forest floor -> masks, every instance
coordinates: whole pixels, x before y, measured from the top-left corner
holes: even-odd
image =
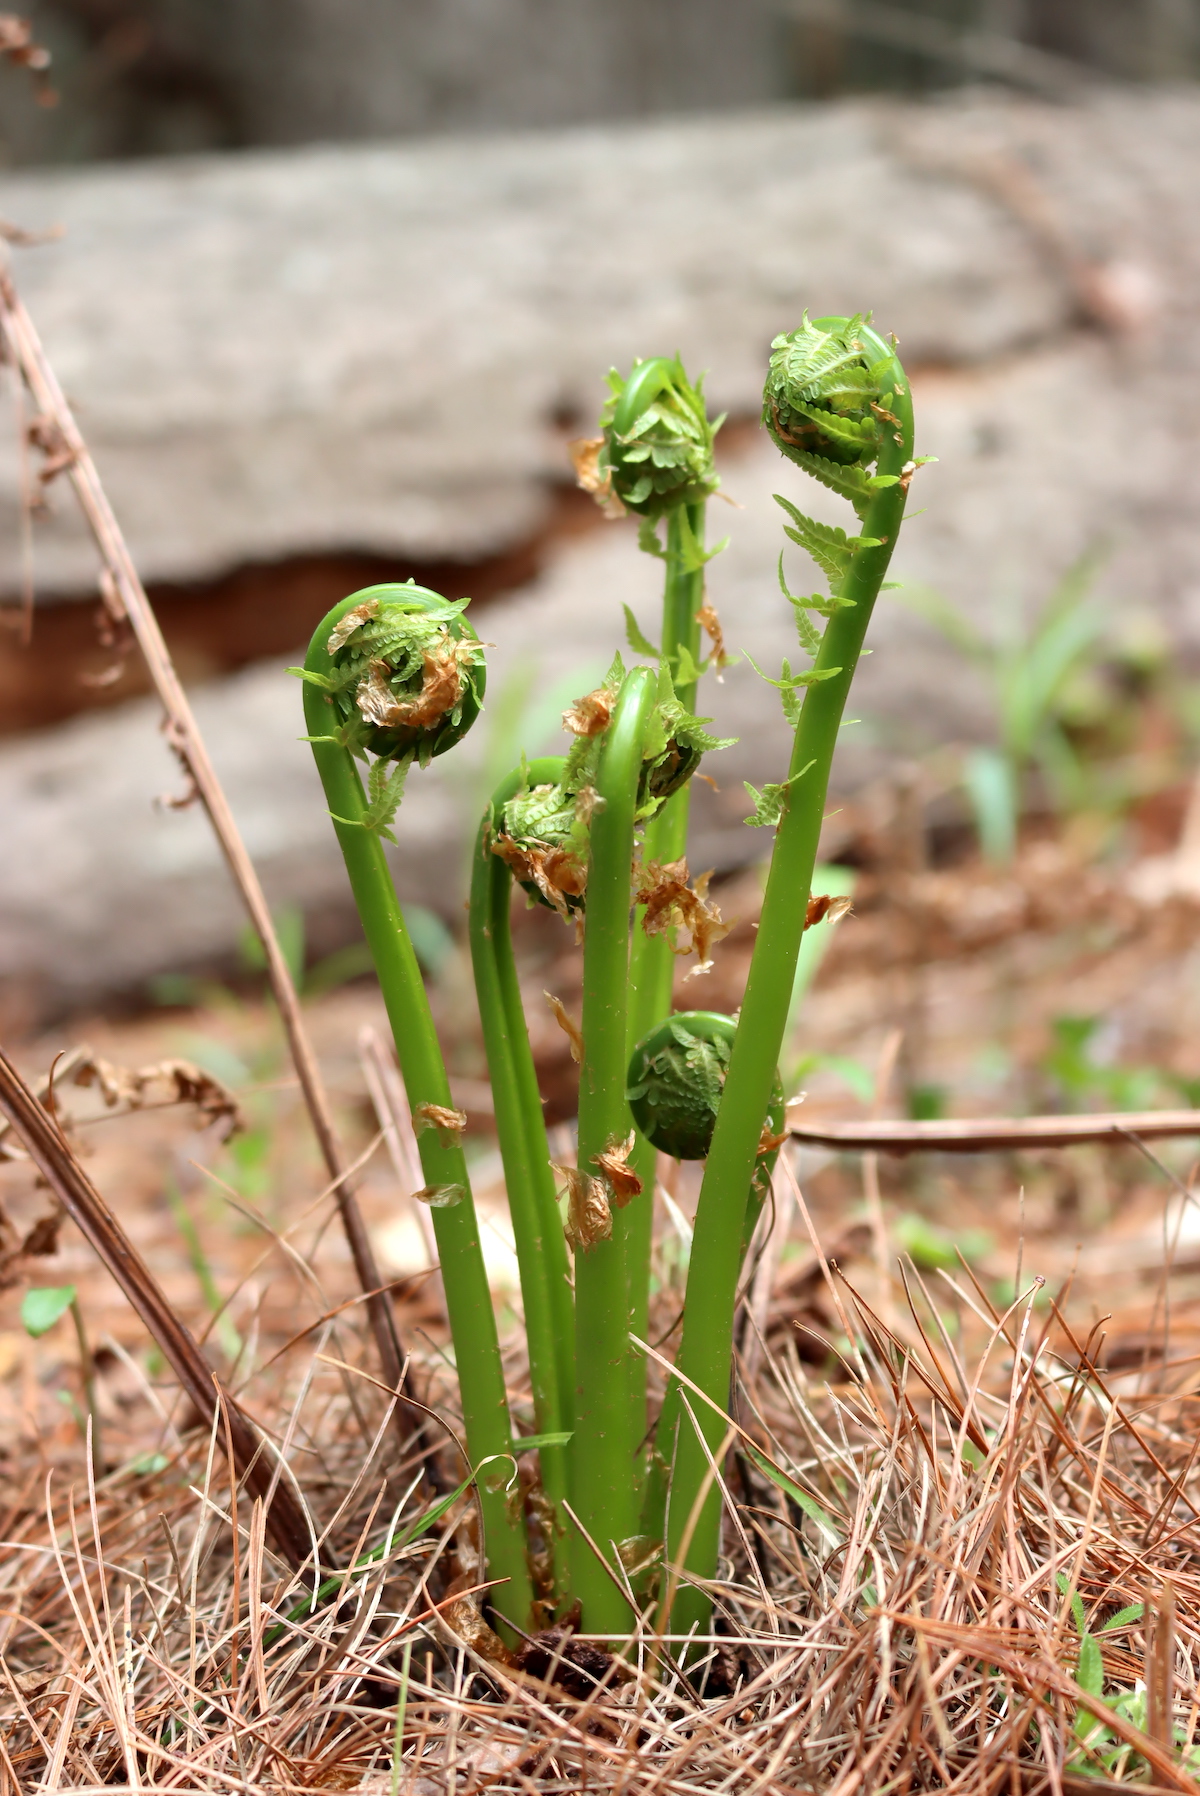
[[[124,1069],[184,1058],[233,1091],[245,1123],[233,1136],[178,1104],[112,1111],[65,1066],[59,1100],[87,1169],[220,1371],[287,1456],[328,1566],[382,1543],[388,1551],[309,1618],[293,1578],[243,1499],[233,1531],[224,1463],[117,1289],[21,1158],[0,1163],[5,1288],[0,1298],[0,1776],[22,1789],[474,1791],[1060,1790],[1111,1780],[1193,1790],[1200,1767],[1200,1479],[1195,1468],[1200,1377],[1200,1205],[1191,1195],[1196,1142],[891,1160],[788,1147],[744,1304],[717,1632],[699,1671],[656,1631],[654,1605],[625,1657],[594,1645],[504,1656],[445,1593],[449,1574],[471,1567],[463,1500],[430,1518],[431,1489],[452,1493],[462,1474],[448,1448],[425,1471],[393,1446],[345,1250],[271,1006],[248,975],[186,1007],[66,1020],[17,1049],[31,1080],[72,1047]],[[837,925],[782,1068],[804,1116],[989,1115],[1192,1106],[1200,1092],[1200,899],[1183,850],[1110,862],[1067,832],[1043,829],[1002,873],[964,853],[931,867],[901,851],[859,855],[854,914]],[[386,1032],[377,992],[364,980],[310,999],[307,1014],[348,1145],[361,1161],[361,1197],[423,1397],[453,1421],[453,1379],[427,1229],[381,1136],[364,1077],[364,1044]],[[433,992],[464,1110],[517,1422],[532,1428],[512,1249],[465,964],[457,947],[441,961]],[[572,1065],[543,991],[578,1013],[578,955],[554,918],[530,915],[517,933],[555,1158],[571,1158]],[[669,1357],[676,1333],[697,1175],[663,1163],[654,1342]],[[677,1003],[734,1006],[753,935],[759,877],[746,872],[719,893],[732,928],[707,979],[680,984]],[[89,1486],[79,1344],[68,1313],[37,1339],[21,1324],[25,1292],[72,1285],[94,1357],[103,1475]]]

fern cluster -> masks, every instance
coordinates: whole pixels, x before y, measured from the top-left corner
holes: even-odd
[[[497,785],[475,842],[469,920],[472,966],[520,1272],[535,1433],[516,1436],[454,1099],[413,945],[381,850],[410,765],[440,753],[471,725],[483,694],[482,648],[454,605],[409,583],[352,594],[318,626],[307,655],[304,718],[387,1005],[408,1100],[417,1123],[425,1200],[431,1207],[480,1522],[478,1541],[497,1625],[513,1641],[551,1610],[600,1638],[635,1639],[634,1609],[647,1593],[628,1582],[625,1547],[641,1537],[668,1567],[656,1629],[698,1646],[711,1635],[711,1588],[721,1553],[719,1473],[743,1268],[786,1126],[777,1063],[792,1007],[828,787],[846,696],[901,522],[912,468],[912,417],[902,369],[883,341],[861,319],[806,321],[774,346],[764,402],[767,421],[785,454],[857,507],[859,536],[814,521],[783,499],[787,534],[825,573],[827,592],[791,595],[805,669],[772,680],[796,729],[787,763],[753,798],[756,823],[777,826],[740,1015],[673,1011],[672,955],[693,952],[703,972],[726,925],[687,861],[688,783],[704,753],[723,746],[693,712],[703,627],[724,666],[722,625],[705,593],[706,498],[717,486],[704,403],[675,358],[636,363],[627,382],[613,375],[600,436],[575,448],[582,481],[605,504],[640,514],[642,544],[664,560],[662,622],[657,649],[627,612],[630,647],[650,663],[628,668],[618,654],[603,682],[564,711],[570,753],[522,765]],[[571,1268],[511,933],[512,879],[575,925],[584,954],[578,1024],[552,999],[580,1066],[577,1160],[568,1173]],[[677,1365],[651,1438],[646,1372],[656,1151],[706,1160],[696,1211]],[[537,1451],[541,1488],[507,1477],[517,1454]]]

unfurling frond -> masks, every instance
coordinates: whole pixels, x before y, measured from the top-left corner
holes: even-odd
[[[809,597],[792,594],[787,585],[784,573],[784,552],[780,551],[778,567],[778,582],[782,593],[794,609],[797,630],[801,647],[814,658],[819,650],[822,636],[807,614],[808,610],[818,608]]]
[[[840,527],[824,524],[808,517],[782,495],[775,494],[775,500],[793,520],[793,526],[785,526],[785,533],[816,561],[830,582],[831,592],[835,595],[848,570],[852,553],[857,549],[879,546],[876,539],[847,535]]]
[[[634,652],[645,656],[656,661],[660,658],[661,651],[652,644],[641,630],[630,606],[626,603],[623,607],[626,621],[626,637],[629,648]]]
[[[749,782],[743,782],[754,806],[753,814],[744,821],[752,827],[773,827],[780,822],[788,802],[790,790],[804,775],[809,770],[807,766],[783,782],[766,784],[760,791]]]
[[[387,760],[417,760],[423,766],[458,741],[473,724],[482,703],[485,681],[482,645],[462,615],[468,600],[450,601],[412,582],[373,587],[351,597],[324,639],[329,668],[295,670],[306,682],[329,695],[332,709],[330,736],[363,758],[367,752]]]
[[[885,487],[898,484],[902,477],[894,475],[873,475],[857,464],[844,465],[805,451],[794,451],[789,458],[828,488],[851,503],[861,518],[874,494]]]
[[[350,827],[359,827],[394,844],[395,839],[390,826],[394,820],[403,796],[405,784],[411,761],[410,757],[394,762],[377,758],[370,766],[368,776],[368,802],[360,820],[334,817],[334,821]]]
[[[659,358],[636,362],[626,381],[613,370],[609,377],[610,397],[600,417],[602,435],[576,447],[575,460],[580,482],[612,516],[621,508],[638,513],[644,520],[640,546],[654,553],[662,552],[651,530],[654,522],[675,506],[703,501],[720,486],[713,462],[713,438],[722,420],[708,421],[701,380],[691,384],[679,358]]]
[[[663,801],[686,784],[699,766],[703,755],[733,746],[736,739],[716,738],[703,727],[711,719],[699,717],[688,711],[676,697],[671,672],[663,661],[660,665],[660,690],[662,694],[645,747],[646,760],[639,796],[639,816],[652,816]]]
[[[820,669],[812,668],[792,675],[789,661],[785,659],[782,665],[782,676],[778,679],[767,676],[748,653],[745,657],[759,677],[782,692],[793,692],[834,677],[842,671],[840,667],[824,668]]]
[[[775,338],[764,391],[763,421],[782,452],[854,501],[859,484],[852,478],[845,483],[853,490],[836,487],[832,467],[865,469],[877,458],[882,432],[890,418],[888,406],[893,394],[882,388],[889,361],[871,363],[860,333],[861,315],[823,330],[805,317],[799,330]],[[831,469],[825,473],[809,465],[815,460]]]

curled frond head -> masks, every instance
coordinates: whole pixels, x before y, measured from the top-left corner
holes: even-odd
[[[801,328],[774,338],[764,393],[763,422],[784,455],[806,467],[811,457],[845,466],[870,466],[878,453],[895,364],[894,355],[860,316],[809,321],[806,313]]]
[[[733,746],[735,740],[714,737],[703,726],[712,719],[695,716],[676,697],[669,670],[664,663],[660,670],[660,697],[650,738],[646,744],[646,757],[639,792],[639,815],[651,815],[661,803],[685,785],[699,766],[704,754]]]
[[[733,1018],[712,1012],[698,1011],[673,1014],[643,1038],[633,1050],[628,1071],[626,1096],[636,1125],[653,1146],[677,1159],[698,1160],[708,1156],[737,1026]],[[782,1086],[777,1076],[770,1116],[782,1115]]]
[[[489,834],[491,851],[505,861],[515,878],[532,900],[557,911],[564,920],[583,909],[587,875],[589,806],[583,788],[575,792],[562,780],[556,783],[526,784],[498,808]],[[561,763],[565,780],[567,763]]]
[[[416,757],[423,765],[461,740],[480,712],[485,684],[483,646],[462,614],[468,601],[450,601],[412,581],[366,588],[351,595],[329,613],[315,632],[304,675],[330,695],[342,739],[356,752],[397,760]]]
[[[602,436],[580,447],[575,459],[581,482],[608,509],[624,508],[654,521],[679,504],[701,502],[719,488],[714,462],[713,441],[721,420],[710,422],[706,412],[701,380],[691,384],[678,357],[636,361],[626,381],[614,371],[609,376],[611,395],[599,418]]]

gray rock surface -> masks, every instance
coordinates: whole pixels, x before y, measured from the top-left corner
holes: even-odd
[[[1182,98],[1106,101],[1078,114],[1013,104],[910,109],[843,106],[805,115],[462,145],[320,152],[6,183],[0,207],[26,224],[67,218],[68,243],[28,253],[21,277],[147,572],[196,574],[240,558],[335,544],[478,553],[530,528],[562,450],[550,413],[571,404],[589,416],[607,363],[678,344],[692,365],[710,365],[714,399],[742,415],[754,409],[766,341],[808,302],[819,312],[872,300],[914,370],[921,448],[941,459],[921,474],[895,568],[902,579],[933,582],[979,618],[1012,603],[1039,604],[1081,550],[1108,542],[1096,593],[1122,615],[1153,611],[1187,653],[1200,646],[1196,309],[1199,105]],[[241,919],[202,816],[151,807],[176,781],[147,703],[0,749],[0,981],[27,981],[60,1002],[228,950]],[[658,573],[623,523],[561,545],[537,582],[480,614],[492,669],[488,717],[454,758],[410,783],[396,868],[403,891],[452,913],[462,900],[461,832],[520,748],[552,748],[556,712],[608,662],[627,599],[652,635]],[[272,898],[328,907],[345,885],[300,731],[297,687],[272,665],[196,692],[201,719]],[[903,752],[989,729],[979,688],[895,598],[882,600],[836,777],[844,791]],[[755,438],[744,439],[725,467],[725,487],[745,510],[714,506],[713,531],[732,534],[709,582],[730,640],[770,670],[790,648],[791,616],[775,589],[779,488],[833,519],[840,508]],[[743,779],[777,778],[784,733],[774,696],[744,662],[709,687],[705,706],[741,743],[713,766],[723,792],[700,806],[697,861],[729,863],[766,845],[740,829]],[[39,551],[48,580],[77,590],[87,557],[58,525]],[[2,547],[15,569],[12,464]],[[651,198],[630,190],[653,173]]]
[[[83,425],[145,578],[201,579],[242,561],[337,547],[472,557],[530,531],[563,464],[556,414],[595,415],[607,367],[664,347],[711,371],[714,403],[741,415],[756,411],[765,345],[802,310],[849,311],[869,301],[912,359],[958,362],[997,357],[1063,329],[1076,302],[1025,228],[968,180],[930,177],[897,150],[893,114],[863,104],[774,115],[480,140],[262,153],[10,177],[0,181],[0,213],[31,229],[62,225],[63,240],[17,253],[18,281]],[[64,505],[38,536],[38,576],[46,591],[78,591],[91,581],[91,556]],[[0,464],[0,592],[20,587],[17,460],[6,432]]]

